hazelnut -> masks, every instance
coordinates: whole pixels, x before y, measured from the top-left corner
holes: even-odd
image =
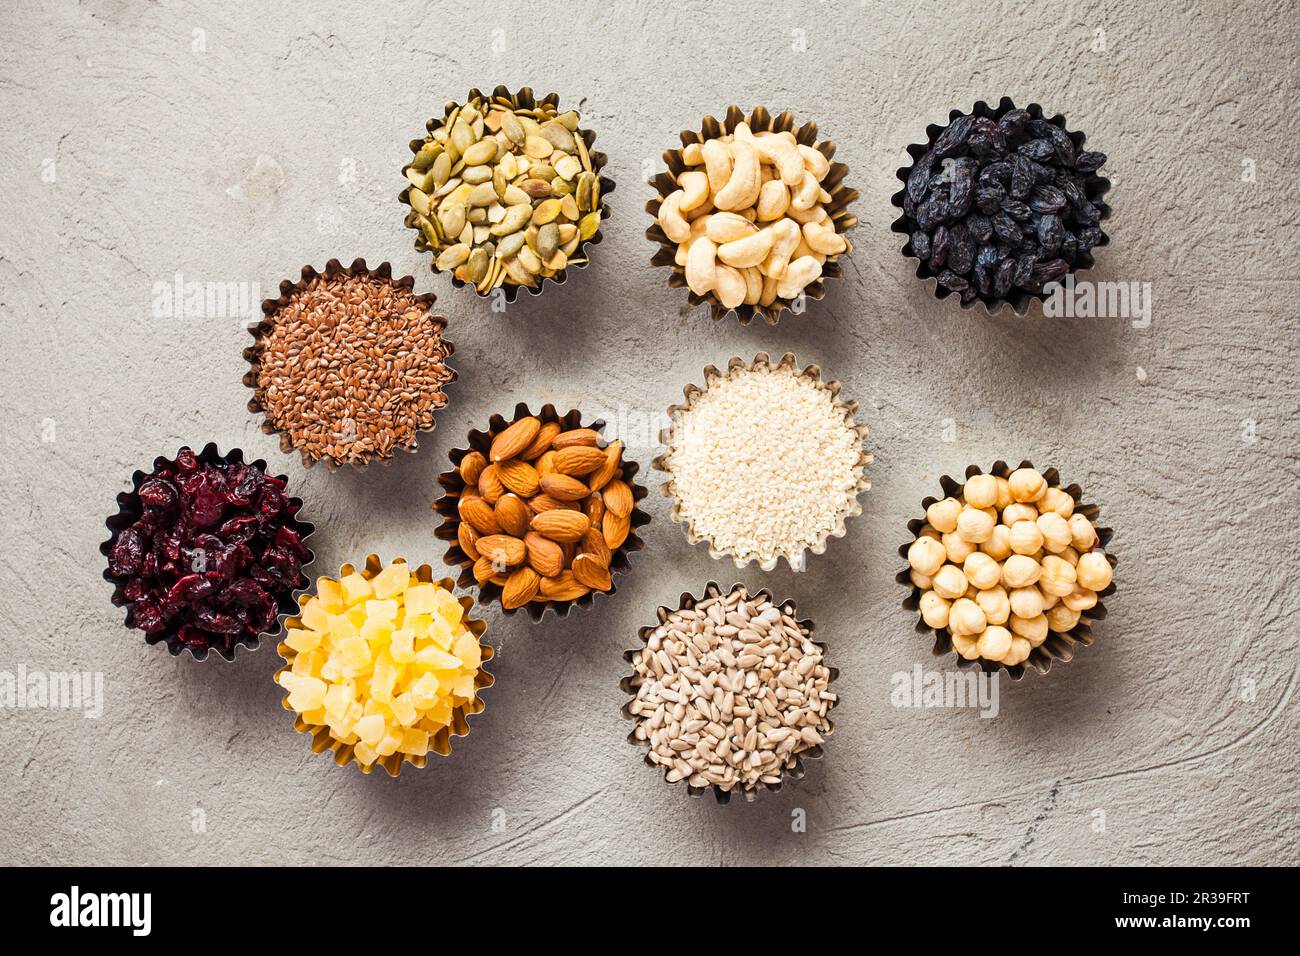
[[[1010,612],[1009,599],[1006,591],[1002,586],[998,585],[978,592],[975,599],[980,608],[984,612],[987,623],[991,625],[1006,625]]]
[[[1082,553],[1092,550],[1098,541],[1095,529],[1091,521],[1085,516],[1081,514],[1074,514],[1069,517],[1068,523],[1072,536],[1072,546],[1077,550]]]
[[[1031,557],[1024,555],[1014,554],[1007,558],[1002,567],[1002,583],[1009,588],[1022,588],[1034,584],[1039,580],[1042,570],[1038,562]]]
[[[932,576],[923,575],[913,569],[909,573],[911,583],[916,587],[924,591],[932,589],[933,584]]]
[[[1043,546],[1044,536],[1038,524],[1032,520],[1018,520],[1009,529],[1009,544],[1012,551],[1021,555],[1031,555],[1035,553]]]
[[[1054,511],[1045,511],[1039,515],[1036,523],[1043,536],[1043,545],[1049,552],[1058,553],[1070,545],[1072,538],[1070,530],[1066,519]]]
[[[1007,656],[1003,659],[1002,663],[1011,666],[1022,663],[1029,657],[1032,650],[1031,642],[1022,637],[1014,636],[1012,640],[1011,648]]]
[[[991,588],[999,583],[1001,576],[1001,568],[997,561],[983,552],[977,551],[969,555],[963,564],[963,569],[966,576],[971,585],[980,590]]]
[[[1060,488],[1048,488],[1039,504],[1041,512],[1053,512],[1066,519],[1072,516],[1075,504],[1073,497],[1067,492]]]
[[[1112,569],[1103,551],[1091,551],[1079,557],[1076,572],[1077,582],[1084,587],[1096,592],[1100,592],[1110,585],[1113,575]]]
[[[1010,649],[1012,642],[1012,635],[1006,628],[994,625],[986,628],[979,637],[977,647],[980,656],[993,661],[1001,661]]]
[[[1035,469],[1026,467],[1018,469],[1012,472],[1008,479],[1010,492],[1014,500],[1020,502],[1032,502],[1040,500],[1047,490],[1047,484],[1045,478]]]
[[[958,518],[957,525],[957,534],[966,541],[976,545],[990,539],[996,519],[985,510],[967,505],[962,511]]]
[[[951,638],[954,649],[964,660],[973,660],[980,656],[976,637],[969,635],[953,634]]]
[[[930,524],[926,523],[922,527],[918,533],[917,537],[929,537],[937,540],[941,540],[941,533]]]
[[[1044,609],[1043,595],[1035,586],[1030,586],[1013,589],[1009,595],[1009,602],[1012,613],[1023,618],[1033,618],[1042,614]]]
[[[912,569],[924,575],[933,576],[943,565],[946,555],[943,543],[929,536],[921,536],[916,539],[908,549],[908,561]]]
[[[956,530],[957,524],[957,518],[962,509],[961,503],[954,498],[949,497],[932,503],[926,510],[927,521],[942,534],[950,533]]]
[[[952,604],[948,622],[948,628],[953,634],[976,635],[981,633],[987,625],[986,617],[983,611],[976,602],[965,598],[961,598]]]
[[[1063,559],[1053,555],[1049,555],[1043,558],[1041,565],[1041,574],[1038,582],[1040,590],[1049,596],[1061,597],[1072,592],[1076,582],[1076,573],[1075,568]]]
[[[920,597],[919,607],[923,620],[928,626],[937,630],[948,626],[950,611],[950,603],[931,590],[926,592]]]
[[[945,564],[934,576],[934,590],[939,596],[949,600],[955,600],[964,596],[968,587],[968,583],[964,573],[961,568],[951,564]]]
[[[1096,592],[1077,583],[1075,589],[1068,595],[1063,596],[1060,603],[1072,610],[1081,612],[1092,608],[1097,604],[1098,596]]]
[[[997,492],[994,507],[1000,512],[1013,502],[1013,498],[1010,492],[1009,484],[1006,478],[1000,477],[996,477]]]
[[[1025,638],[1035,647],[1040,645],[1046,638],[1049,628],[1049,619],[1044,613],[1031,618],[1023,618],[1013,614],[1010,619],[1009,629],[1015,634]]]
[[[1046,612],[1046,620],[1051,630],[1060,633],[1067,633],[1076,626],[1081,616],[1080,612],[1069,609],[1066,605],[1060,604]]]
[[[1012,503],[1003,510],[1001,519],[1003,524],[1012,527],[1019,521],[1025,520],[1034,522],[1039,515],[1038,509],[1032,505],[1020,503]]]
[[[967,505],[975,508],[982,509],[993,506],[997,499],[997,484],[995,476],[984,474],[977,474],[968,478],[963,488],[963,497]]]
[[[943,535],[943,544],[945,548],[947,560],[955,564],[962,564],[968,555],[976,550],[977,546],[961,537],[959,533],[955,531],[948,534]]]
[[[978,549],[997,561],[1001,561],[1008,557],[1012,551],[1010,544],[1010,530],[1006,525],[998,524],[994,528],[989,540],[979,545]]]

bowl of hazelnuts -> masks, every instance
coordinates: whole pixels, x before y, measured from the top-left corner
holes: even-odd
[[[895,578],[909,590],[903,608],[918,615],[917,632],[934,635],[934,655],[957,654],[959,666],[978,666],[988,673],[1004,668],[1014,680],[1023,676],[1027,665],[1045,675],[1055,661],[1071,661],[1076,646],[1093,644],[1092,623],[1107,616],[1102,599],[1114,593],[1113,569],[1117,559],[1106,550],[1113,531],[1096,525],[1100,508],[1086,502],[1078,484],[1063,486],[1055,467],[1039,471],[1027,460],[1014,469],[999,460],[988,473],[969,466],[962,482],[945,475],[940,480],[943,495],[922,500],[923,516],[908,522],[911,539],[898,550],[908,564]]]

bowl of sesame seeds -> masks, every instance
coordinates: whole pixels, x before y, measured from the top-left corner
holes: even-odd
[[[432,313],[435,295],[413,293],[414,277],[394,278],[388,261],[371,270],[361,258],[346,266],[331,258],[323,271],[304,266],[300,281],[281,281],[279,297],[262,302],[264,317],[251,331],[255,342],[243,352],[250,366],[243,382],[254,391],[247,409],[263,413],[262,432],[278,435],[282,452],[298,451],[306,467],[321,462],[331,470],[347,464],[359,468],[375,460],[390,461],[395,450],[416,451],[418,435],[435,427],[434,414],[446,405],[445,387],[457,378],[448,362],[455,347],[443,337],[447,319]]]
[[[751,363],[732,356],[723,372],[711,365],[704,370],[704,386],[689,385],[684,389],[685,403],[668,408],[671,425],[659,435],[665,450],[652,464],[670,477],[660,491],[674,501],[671,517],[684,525],[690,543],[707,542],[711,558],[731,557],[738,569],[756,561],[762,570],[772,570],[783,557],[793,570],[801,570],[807,553],[823,554],[829,538],[844,536],[846,520],[861,513],[859,495],[871,487],[865,472],[873,457],[862,447],[869,430],[853,420],[858,404],[841,399],[839,382],[823,382],[817,365],[800,369],[793,353],[787,353],[776,363],[763,351]]]

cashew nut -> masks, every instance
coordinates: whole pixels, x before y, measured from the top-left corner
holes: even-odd
[[[766,276],[779,279],[786,273],[790,257],[801,241],[801,233],[798,225],[790,219],[781,219],[766,228],[773,232],[774,240],[771,251],[762,268]]]
[[[720,245],[717,250],[717,256],[722,262],[737,268],[746,268],[756,266],[767,258],[773,246],[775,234],[769,226],[747,237]]]
[[[755,266],[741,270],[746,286],[745,304],[754,305],[758,304],[761,298],[764,281],[761,271]]]
[[[792,299],[799,295],[805,287],[820,277],[822,270],[821,263],[810,257],[805,256],[795,260],[790,263],[783,278],[778,282],[777,293],[780,298]]]
[[[812,147],[800,144],[797,148],[805,168],[815,176],[819,182],[825,178],[830,168],[830,160],[821,152]]]
[[[678,177],[677,182],[683,195],[679,205],[680,211],[684,213],[693,210],[709,200],[709,185],[707,175],[704,171],[693,170],[681,173]]]
[[[744,302],[747,288],[744,278],[738,270],[725,264],[717,264],[715,268],[714,288],[722,305],[729,309],[736,308]]]
[[[700,143],[690,143],[682,150],[682,158],[684,163],[689,166],[697,166],[703,163],[702,149]]]
[[[754,234],[758,230],[751,222],[736,213],[720,212],[709,217],[707,228],[707,234],[713,242],[720,244],[732,242]]]
[[[682,242],[690,236],[690,226],[681,215],[680,203],[684,195],[683,190],[679,189],[665,197],[660,206],[658,220],[666,236],[673,242]],[[527,206],[516,206],[511,208],[528,210]]]
[[[689,248],[697,238],[706,234],[707,226],[707,216],[691,221],[691,234],[684,242],[679,243],[674,257],[676,265],[682,266],[686,264]]]
[[[761,221],[769,221],[777,219],[784,215],[789,206],[790,198],[789,190],[781,179],[771,179],[761,186],[756,208],[757,218]]]
[[[834,255],[844,251],[846,247],[845,239],[836,233],[833,228],[829,227],[822,223],[810,223],[804,224],[802,231],[804,239],[808,246],[816,252],[828,255]]]
[[[735,141],[731,144],[730,151],[734,165],[726,185],[714,195],[714,205],[721,210],[741,210],[752,206],[757,198],[760,185],[759,162],[758,155],[751,144],[741,141]]]
[[[777,289],[779,282],[779,278],[769,275],[765,275],[763,281],[762,292],[759,301],[760,306],[771,306],[777,297]]]
[[[812,173],[804,169],[800,183],[795,189],[791,201],[791,210],[802,211],[810,209],[817,200],[820,190],[820,184]]]
[[[711,190],[715,195],[723,189],[731,175],[731,153],[726,144],[716,138],[704,142],[701,148],[702,159],[705,166]]]
[[[782,182],[787,186],[796,187],[801,183],[805,171],[804,160],[796,146],[780,136],[765,136],[754,141],[755,149],[763,160],[772,164],[779,170]]]
[[[697,238],[691,244],[685,265],[685,276],[689,289],[698,295],[704,295],[713,288],[716,280],[716,244],[705,235]]]

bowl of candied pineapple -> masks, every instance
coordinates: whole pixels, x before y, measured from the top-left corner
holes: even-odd
[[[428,564],[413,569],[400,557],[387,564],[371,553],[362,566],[343,565],[337,578],[320,577],[314,592],[299,597],[300,614],[287,620],[284,639],[278,649],[286,664],[276,675],[276,682],[287,692],[282,705],[296,715],[296,730],[311,735],[313,753],[330,751],[339,766],[355,763],[364,774],[382,766],[394,778],[405,763],[424,768],[430,754],[451,755],[451,738],[469,734],[468,717],[484,710],[481,692],[494,682],[485,665],[493,656],[493,648],[481,640],[487,624],[472,617],[473,597],[455,595],[451,578],[435,580]]]
[[[963,482],[946,475],[939,480],[944,496],[923,499],[924,516],[908,522],[911,540],[899,548],[908,565],[896,578],[909,589],[903,607],[918,614],[917,632],[934,635],[934,655],[957,654],[959,666],[977,666],[989,673],[1004,668],[1013,679],[1020,679],[1028,666],[1045,675],[1055,661],[1069,662],[1077,646],[1093,644],[1092,623],[1107,616],[1103,599],[1114,593],[1115,557],[1106,550],[1113,532],[1097,525],[1099,507],[1086,502],[1078,484],[1064,486],[1055,467],[1039,471],[1027,460],[1014,469],[999,460],[988,473],[969,466]]]

